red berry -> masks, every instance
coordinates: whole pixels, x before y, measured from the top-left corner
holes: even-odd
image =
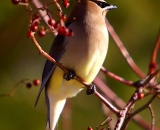
[[[35,19],[37,20],[34,20],[32,24],[34,24],[36,26],[40,24],[40,23],[39,19]]]
[[[61,18],[61,19],[65,21],[66,19],[66,15],[62,15]]]
[[[34,14],[33,17],[32,21],[33,19],[33,21],[39,19],[40,17],[40,15],[38,14]]]
[[[27,33],[27,35],[30,39],[32,37],[32,33],[34,32],[30,31]]]
[[[87,130],[94,130],[90,127],[89,126]]]
[[[54,26],[55,29],[59,29],[60,28],[60,24],[58,23],[57,22]]]
[[[32,87],[32,84],[31,83],[27,83],[26,86],[28,89]]]
[[[45,30],[42,30],[38,31],[39,38],[40,37],[42,37],[46,35],[46,31]]]
[[[40,23],[39,20],[36,20],[33,24],[36,26]]]
[[[54,26],[56,23],[57,22],[53,19],[51,17],[48,21],[48,23],[50,26]]]
[[[39,79],[37,79],[33,80],[34,87],[35,86],[39,86],[41,82]]]
[[[30,30],[33,32],[35,32],[38,28],[38,26],[33,24],[30,26]]]
[[[143,93],[138,93],[138,98],[141,99],[145,96],[144,95]]]
[[[69,35],[70,30],[68,28],[64,28],[64,35],[67,36]]]
[[[63,35],[65,35],[65,28],[64,27],[60,27],[58,30],[58,34]]]
[[[68,6],[70,5],[68,0],[64,0],[63,2],[63,6],[66,8],[70,7]]]
[[[18,0],[12,0],[12,4],[16,5],[20,2],[22,1]]]

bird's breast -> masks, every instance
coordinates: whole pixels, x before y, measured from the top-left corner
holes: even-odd
[[[73,26],[74,36],[66,39],[68,43],[66,50],[61,60],[60,61],[66,68],[75,70],[76,74],[82,78],[87,82],[92,82],[95,77],[97,74],[105,59],[108,47],[108,34],[106,26],[103,28],[96,28],[95,25],[92,29],[89,25],[87,28],[87,25],[84,29],[83,27],[76,29],[75,30]]]
[[[87,82],[90,83],[93,81],[100,69],[105,59],[106,53],[107,53],[108,43],[108,33],[106,28],[98,28],[98,29],[95,27],[91,28],[90,26],[86,27],[88,26],[83,27],[82,25],[78,24],[79,25],[73,24],[69,27],[74,31],[74,36],[72,37],[68,37],[64,40],[67,44],[66,49],[64,53],[59,62],[63,64],[62,65],[68,69],[73,69],[77,75]],[[56,67],[54,71],[51,76],[50,80],[48,84],[48,91],[54,95],[61,95],[60,97],[62,98],[71,97],[77,94],[79,91],[83,86],[82,84],[75,80],[66,81],[63,77],[64,73],[65,72],[57,67]]]

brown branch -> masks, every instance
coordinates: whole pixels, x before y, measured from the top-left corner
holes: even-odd
[[[157,41],[153,50],[153,52],[150,64],[149,65],[149,74],[153,73],[155,71],[156,67],[156,62],[159,46],[160,48],[160,31],[158,35]]]
[[[54,35],[55,35],[56,37],[57,33],[54,28],[55,27],[51,27],[48,23],[48,21],[50,18],[47,14],[49,13],[45,10],[41,10],[41,8],[44,8],[43,4],[38,0],[32,0],[32,2],[37,9],[40,9],[38,11],[41,16],[46,24],[51,30]]]
[[[2,97],[6,97],[7,96],[12,97],[16,91],[19,85],[19,84],[23,83],[26,84],[25,81],[32,81],[29,79],[24,79],[20,81],[13,87],[13,88],[9,94],[2,94],[1,93],[0,98]]]
[[[111,100],[111,102],[113,102],[117,106],[122,109],[123,109],[126,103],[121,99],[107,86],[106,85],[99,77],[96,77],[94,81],[94,82],[99,89],[104,93],[106,98]],[[136,115],[133,117],[133,121],[135,121],[138,125],[144,129],[149,130],[150,125],[144,120],[143,119],[140,115]]]
[[[101,69],[101,71],[105,74],[118,81],[132,87],[135,87],[134,82],[126,80],[123,78],[119,76],[114,74],[115,73],[110,72],[105,68],[102,66]]]
[[[62,119],[61,117],[62,123],[62,129],[65,130],[66,129],[67,130],[71,130],[72,126],[71,123],[72,125],[72,119],[71,121],[72,117],[71,119],[72,114],[72,110],[70,109],[72,109],[72,105],[70,101],[68,99],[65,105],[61,115],[62,115]]]
[[[151,117],[152,120],[151,123],[151,130],[154,130],[155,120],[154,112],[151,104],[149,104],[148,107],[150,111],[152,119]]]
[[[139,97],[138,99],[138,94],[142,93],[143,89],[143,87],[144,89],[146,85],[149,84],[150,80],[152,80],[152,78],[154,78],[160,71],[160,70],[157,70],[157,71],[150,75],[146,77],[137,89],[130,99],[126,106],[122,111],[123,112],[121,117],[121,114],[120,117],[117,122],[117,125],[115,125],[119,128],[123,129],[127,129],[126,128],[128,124],[131,119],[131,118],[129,118],[125,120],[123,120],[127,117],[126,116],[130,110],[133,104],[137,101],[138,101]],[[136,112],[139,112],[144,109],[142,106],[142,110],[140,107],[139,111]],[[153,100],[151,99],[148,103],[150,104]],[[144,105],[145,107],[147,106],[145,105]],[[123,125],[121,124],[124,123]],[[130,117],[130,115],[128,116]],[[157,94],[156,95],[157,97]],[[122,128],[121,127],[122,125]]]
[[[153,73],[149,75],[144,79],[140,80],[144,82],[140,84],[143,86],[146,86],[149,82],[150,84],[150,81],[160,73],[160,69],[157,70]]]
[[[128,52],[124,46],[122,42],[116,33],[113,28],[110,24],[108,20],[106,18],[106,24],[109,32],[115,42],[119,48],[119,49],[129,65],[133,70],[139,77],[144,78],[145,76],[145,75],[135,63],[131,57],[130,56]]]
[[[153,95],[151,99],[145,104],[141,107],[135,111],[133,113],[129,114],[124,123],[122,127],[122,129],[126,129],[126,125],[127,126],[129,122],[133,117],[134,116],[139,113],[143,110],[147,108],[150,103],[156,98],[157,94],[156,94],[154,95]],[[157,127],[156,130],[159,130]],[[149,130],[149,127],[148,128]]]
[[[119,112],[119,110],[115,107],[107,100],[101,95],[96,91],[94,94],[108,107],[111,111],[117,115]]]

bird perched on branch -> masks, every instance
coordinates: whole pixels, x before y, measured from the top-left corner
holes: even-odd
[[[107,28],[105,22],[105,16],[108,10],[114,9],[116,7],[102,0],[79,0],[75,6],[68,19],[66,23],[67,28],[71,29],[74,33],[74,35],[70,37],[65,36],[60,34],[57,35],[51,47],[49,54],[51,56],[57,61],[59,61],[63,66],[69,70],[69,73],[67,74],[53,63],[47,59],[44,69],[42,77],[42,84],[37,98],[36,105],[43,88],[45,88],[45,96],[47,107],[48,112],[47,119],[47,123],[46,130],[54,130],[61,112],[65,104],[67,98],[75,96],[83,87],[81,83],[74,79],[75,74],[83,79],[85,82],[90,83],[92,82],[98,73],[105,59],[108,47],[108,33]]]

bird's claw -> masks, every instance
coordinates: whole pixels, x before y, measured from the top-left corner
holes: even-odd
[[[96,90],[96,87],[93,83],[88,89],[87,87],[86,94],[89,95],[93,94]]]
[[[71,69],[67,70],[70,72],[64,74],[63,77],[65,79],[68,81],[72,79],[75,79],[76,77],[75,71]]]

